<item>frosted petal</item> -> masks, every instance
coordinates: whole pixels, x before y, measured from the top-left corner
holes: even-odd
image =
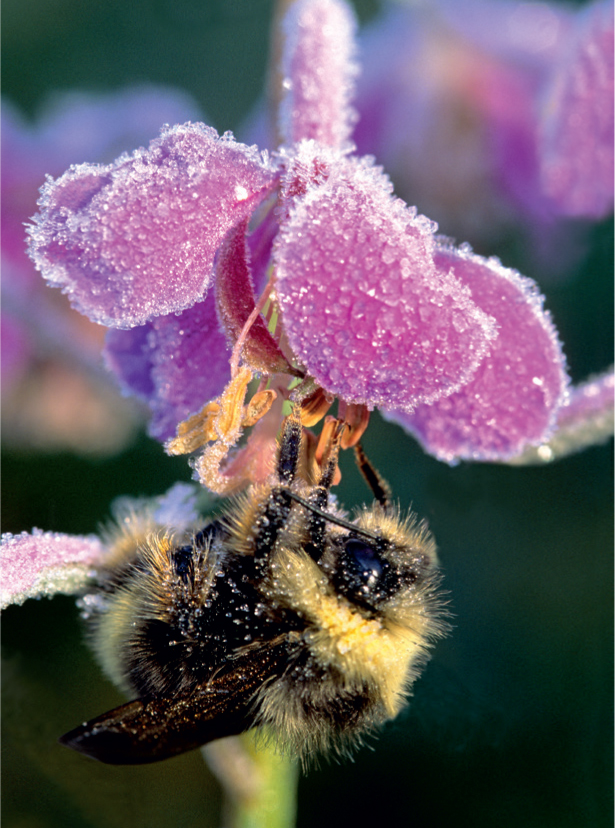
[[[565,214],[600,218],[613,210],[614,143],[614,34],[613,3],[607,0],[592,5],[580,13],[576,22],[577,34],[555,70],[550,89],[546,97],[540,140],[542,159],[542,183],[546,192]]]
[[[169,528],[176,532],[184,532],[192,525],[196,524],[200,517],[198,506],[198,499],[202,492],[201,488],[194,484],[177,482],[164,494],[157,499],[153,513],[153,518],[158,525]]]
[[[552,436],[548,441],[536,447],[532,446],[510,461],[513,465],[522,465],[547,463],[594,445],[600,445],[612,437],[614,429],[615,377],[612,370],[571,388],[569,401],[562,406],[558,414],[556,427]]]
[[[112,329],[107,332],[103,354],[106,365],[116,376],[124,393],[128,395],[134,395],[148,402],[155,394],[155,386],[151,375],[155,335],[152,323],[147,324],[127,330]]]
[[[99,539],[92,536],[73,536],[34,529],[31,534],[26,532],[16,535],[4,534],[0,548],[1,572],[1,596],[0,609],[12,604],[21,604],[28,598],[50,597],[57,593],[74,594],[86,586],[92,566],[102,557],[103,548]]]
[[[219,329],[214,300],[212,295],[180,314],[160,317],[143,326],[126,331],[113,329],[106,335],[105,358],[108,366],[117,375],[125,392],[139,396],[147,402],[153,415],[149,427],[150,434],[163,442],[175,435],[176,425],[198,410],[209,400],[219,395],[229,379],[229,351],[223,334]]]
[[[468,381],[488,349],[488,339],[494,335],[491,319],[473,304],[469,291],[453,276],[433,264],[434,225],[391,196],[389,180],[367,162],[339,159],[330,165],[327,179],[318,186],[311,186],[303,198],[297,198],[288,221],[283,224],[275,248],[278,299],[288,341],[297,359],[324,389],[349,402],[411,410],[418,402],[431,401],[456,390]]]
[[[285,95],[280,110],[281,131],[284,141],[289,145],[304,139],[314,139],[327,146],[342,148],[348,140],[356,119],[354,111],[350,106],[354,79],[358,71],[354,58],[354,38],[356,23],[351,7],[340,0],[299,0],[291,9],[285,20],[286,38],[283,65]]]
[[[255,290],[258,295],[263,291],[268,281],[273,242],[278,231],[278,217],[272,206],[264,219],[249,235],[247,239],[249,256]]]
[[[550,435],[560,407],[566,400],[567,379],[564,359],[554,326],[542,306],[543,301],[534,282],[503,266],[495,259],[486,260],[466,250],[441,249],[435,256],[436,265],[443,269],[449,268],[471,289],[473,298],[483,311],[495,317],[498,327],[498,336],[472,380],[458,392],[431,405],[422,405],[411,415],[389,412],[390,416],[412,432],[422,443],[427,451],[442,460],[453,462],[459,459],[492,461],[510,458],[520,453],[527,445],[540,443]]]
[[[277,177],[256,150],[235,142],[231,135],[218,136],[216,131],[202,124],[187,124],[167,129],[146,150],[140,149],[110,165],[81,164],[72,167],[56,181],[49,180],[42,190],[39,213],[30,229],[30,255],[49,282],[69,294],[72,304],[92,320],[108,326],[124,328],[139,325],[156,316],[181,311],[202,298],[211,281],[214,255],[226,231],[249,216],[274,185]]]

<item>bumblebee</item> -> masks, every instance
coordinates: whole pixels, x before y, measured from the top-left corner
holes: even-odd
[[[134,516],[129,531],[115,538],[92,593],[85,596],[92,645],[108,677],[135,699],[80,726],[61,737],[62,744],[109,764],[141,764],[166,759],[216,739],[259,727],[272,736],[282,751],[297,754],[304,760],[319,752],[347,753],[380,724],[398,715],[434,643],[446,630],[446,609],[438,592],[439,578],[435,543],[426,526],[411,515],[404,519],[390,502],[388,489],[358,446],[358,461],[376,499],[370,508],[363,507],[351,522],[329,494],[336,470],[342,425],[338,420],[325,456],[314,472],[306,470],[305,439],[299,416],[291,415],[285,420],[272,479],[228,501],[226,509],[197,532],[179,538]]]

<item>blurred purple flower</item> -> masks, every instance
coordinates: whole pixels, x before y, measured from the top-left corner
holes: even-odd
[[[482,245],[503,239],[509,230],[524,226],[546,270],[557,271],[573,250],[582,226],[563,219],[600,219],[613,210],[613,3],[601,0],[575,12],[560,4],[483,0],[436,0],[428,4],[393,4],[365,32],[362,39],[363,73],[359,82],[356,105],[361,116],[353,137],[361,152],[372,153],[387,166],[399,190],[439,222],[446,232]]]
[[[99,362],[104,331],[70,308],[67,298],[47,291],[24,249],[24,224],[35,208],[41,181],[47,173],[58,174],[77,156],[102,160],[111,158],[145,138],[165,120],[185,119],[198,110],[186,94],[161,87],[142,86],[111,94],[97,95],[75,92],[57,94],[46,103],[34,125],[28,124],[8,101],[2,101],[2,350],[3,440],[42,448],[67,447],[84,452],[115,451],[132,434],[135,418],[128,406],[118,406],[117,396]]]

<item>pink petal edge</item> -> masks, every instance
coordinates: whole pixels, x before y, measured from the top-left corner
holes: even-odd
[[[592,446],[601,445],[611,438],[614,432],[615,378],[612,369],[600,375],[592,377],[583,383],[570,389],[570,399],[559,411],[555,430],[549,440],[537,446],[530,446],[521,454],[508,461],[513,465],[543,464],[580,451]]]
[[[412,415],[388,410],[387,416],[401,425],[419,440],[427,452],[446,462],[454,463],[459,460],[490,461],[507,460],[519,454],[529,445],[536,445],[548,439],[554,429],[559,410],[568,400],[568,380],[561,345],[549,314],[543,308],[543,299],[533,281],[501,265],[497,259],[485,259],[475,254],[466,245],[457,250],[443,245],[435,258],[439,268],[449,267],[471,289],[474,300],[484,311],[496,318],[498,335],[472,380],[459,391],[430,405],[420,405]]]

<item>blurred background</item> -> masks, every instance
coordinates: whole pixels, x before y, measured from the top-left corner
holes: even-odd
[[[322,765],[300,779],[298,817],[299,828],[372,825],[570,828],[606,826],[612,823],[612,562],[613,546],[612,445],[600,446],[549,466],[523,468],[462,464],[452,469],[427,456],[405,432],[375,415],[364,448],[402,503],[428,520],[438,542],[455,624],[451,636],[439,644],[407,710],[349,762]],[[7,285],[3,433],[3,531],[42,529],[73,533],[95,533],[117,495],[156,495],[191,475],[184,459],[166,457],[160,445],[146,436],[143,413],[112,390],[99,370],[100,335],[79,328],[55,291],[47,290],[56,320],[46,331],[37,278],[23,259],[16,228],[35,211],[36,190],[47,172],[57,175],[72,162],[107,160],[154,137],[163,121],[202,118],[222,132],[232,128],[240,139],[251,133],[246,124],[264,89],[274,4],[268,0],[5,0],[3,7],[3,98],[11,107],[3,125],[7,192],[2,209],[9,232],[4,275]],[[9,608],[3,617],[3,810],[4,828],[218,826],[221,794],[198,752],[147,768],[116,768],[97,764],[56,745],[58,735],[123,700],[101,674],[85,644],[73,599],[60,597]],[[539,282],[559,330],[575,383],[612,362],[613,219],[569,227],[581,239],[568,265],[550,272],[539,255],[528,255],[527,230],[512,219],[503,231],[478,233],[471,241],[479,254],[495,255]],[[339,497],[349,508],[368,497],[353,463],[345,459]],[[74,132],[93,96],[126,95],[121,108],[113,96],[92,115],[87,137]],[[355,5],[363,25],[376,19],[380,5],[366,0]],[[66,352],[63,334],[84,337],[83,360]],[[163,85],[146,111],[138,108],[144,84]],[[444,234],[457,233],[449,207],[436,217]]]

